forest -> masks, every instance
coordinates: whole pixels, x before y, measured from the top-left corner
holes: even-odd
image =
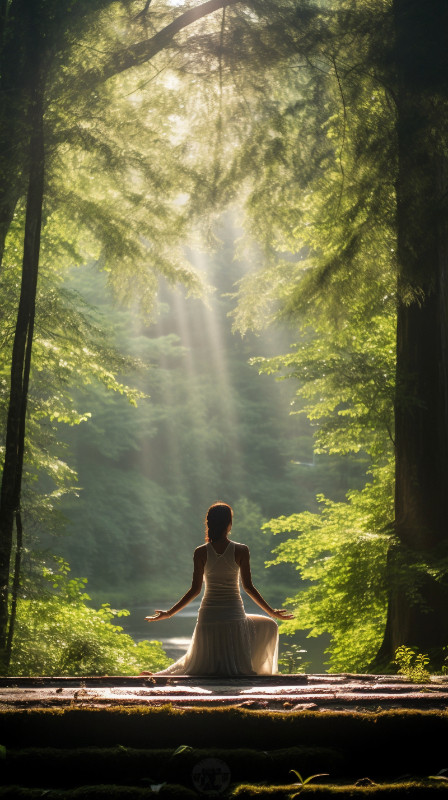
[[[448,651],[448,343],[447,216],[448,164],[448,6],[439,0],[164,0],[0,0],[0,244],[1,322],[0,668],[2,674],[130,674],[168,664],[155,627],[138,643],[121,631],[122,608],[174,602],[190,583],[193,548],[203,541],[205,510],[218,499],[235,508],[234,538],[250,545],[255,583],[267,597],[294,610],[294,619],[280,625],[282,645],[323,636],[328,671],[393,671],[396,649],[403,645],[428,655],[432,671],[446,670]]]

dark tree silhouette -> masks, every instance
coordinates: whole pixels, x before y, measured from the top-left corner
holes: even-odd
[[[434,663],[441,664],[443,646],[448,644],[448,584],[433,574],[448,557],[448,234],[447,212],[448,164],[446,153],[446,127],[448,107],[448,8],[445,0],[430,0],[425,4],[412,0],[395,0],[397,98],[398,176],[396,187],[399,279],[398,294],[396,423],[395,441],[396,461],[395,529],[397,540],[389,555],[389,604],[385,636],[376,661],[378,667],[392,660],[396,648],[403,644],[432,652]],[[426,565],[422,570],[415,569],[418,564]]]

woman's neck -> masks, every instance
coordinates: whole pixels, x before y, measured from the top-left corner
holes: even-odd
[[[216,539],[210,541],[210,542],[217,553],[220,554],[226,549],[230,541],[227,534],[226,534]]]

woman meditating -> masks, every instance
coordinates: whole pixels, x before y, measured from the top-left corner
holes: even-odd
[[[168,619],[182,609],[199,594],[205,578],[205,591],[199,611],[197,623],[186,655],[156,675],[209,675],[226,676],[264,674],[275,674],[277,670],[278,646],[278,627],[273,620],[261,615],[246,615],[239,589],[239,578],[248,595],[269,615],[280,620],[291,619],[293,614],[284,609],[272,609],[252,584],[249,548],[245,545],[229,541],[229,535],[232,527],[233,511],[229,505],[219,502],[210,507],[206,516],[206,544],[197,547],[193,556],[194,568],[191,588],[169,611],[157,610],[153,615],[145,618],[150,622]]]

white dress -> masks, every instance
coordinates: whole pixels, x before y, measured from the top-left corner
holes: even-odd
[[[235,543],[230,541],[222,555],[218,554],[210,542],[206,544],[207,559],[204,571],[205,591],[199,611],[196,625],[189,648],[185,655],[157,675],[205,675],[228,676],[261,674],[268,675],[277,673],[278,647],[278,626],[272,618],[261,615],[246,615],[240,592],[240,567],[235,561]]]

